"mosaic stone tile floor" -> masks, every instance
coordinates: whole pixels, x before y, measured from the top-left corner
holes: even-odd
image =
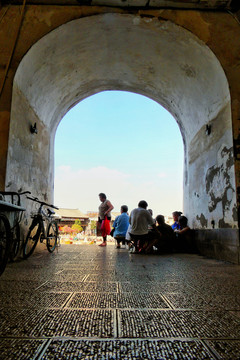
[[[217,359],[236,360],[240,358],[240,266],[206,258],[196,255],[178,254],[161,256],[157,255],[137,255],[129,253],[125,248],[118,250],[112,245],[102,248],[95,245],[62,245],[57,252],[50,254],[45,251],[35,254],[27,260],[22,260],[9,264],[0,279],[0,360],[30,359],[35,360],[62,359],[66,360],[89,359],[187,359]]]

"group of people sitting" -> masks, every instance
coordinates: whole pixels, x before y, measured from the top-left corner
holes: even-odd
[[[178,211],[172,212],[174,222],[172,226],[165,223],[164,215],[158,215],[154,220],[151,208],[147,210],[148,205],[145,200],[141,200],[138,204],[138,207],[132,210],[129,217],[128,212],[128,208],[125,204],[121,206],[121,215],[117,216],[114,222],[110,234],[116,239],[118,250],[121,246],[121,244],[130,243],[134,248],[136,253],[150,253],[157,250],[159,253],[176,252],[196,252],[194,241],[194,232],[188,227],[188,219]],[[100,228],[104,221],[108,221],[110,223],[113,206],[104,193],[100,193],[99,198],[101,203],[99,209],[98,224]],[[106,246],[107,242],[107,236],[105,231],[102,233],[103,241],[99,246]]]
[[[148,205],[145,200],[141,200],[136,208],[128,216],[128,208],[125,204],[121,206],[121,215],[117,216],[113,224],[113,227],[110,234],[116,239],[118,249],[127,242],[128,242],[134,246],[135,253],[148,253],[157,252],[161,253],[178,252],[194,252],[194,243],[193,234],[188,225],[188,220],[182,213],[177,211],[173,213],[174,224],[171,226],[165,223],[164,215],[158,215],[154,220],[151,209],[147,209]]]

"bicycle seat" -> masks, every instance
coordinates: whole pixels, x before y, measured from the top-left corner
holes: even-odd
[[[52,215],[56,213],[52,210],[48,208],[47,211],[48,211],[48,215]]]

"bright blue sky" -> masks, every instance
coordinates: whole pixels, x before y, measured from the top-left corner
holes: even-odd
[[[160,105],[146,97],[134,93],[118,91],[106,91],[86,98],[69,111],[62,120],[57,130],[55,141],[55,202],[59,207],[78,208],[83,212],[97,210],[99,205],[98,194],[104,191],[115,207],[114,211],[119,211],[121,204],[127,204],[130,210],[137,206],[138,201],[143,199],[147,201],[155,216],[159,214],[170,215],[173,210],[182,210],[183,143],[179,128],[174,118]]]

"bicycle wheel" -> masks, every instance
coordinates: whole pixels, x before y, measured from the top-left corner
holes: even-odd
[[[58,232],[58,226],[56,222],[55,221],[51,221],[48,227],[47,236],[47,248],[50,253],[52,253],[55,249],[57,244]]]
[[[29,257],[33,252],[37,244],[38,240],[40,236],[41,228],[39,222],[34,219],[30,227],[25,241],[23,245],[23,258],[25,259]]]
[[[9,257],[10,261],[14,261],[16,258],[18,254],[20,246],[20,227],[18,223],[16,223],[13,229],[12,234],[12,242],[9,254]]]
[[[11,238],[10,225],[8,220],[6,216],[2,214],[0,214],[0,275],[3,273],[7,264],[10,246],[11,244]]]

